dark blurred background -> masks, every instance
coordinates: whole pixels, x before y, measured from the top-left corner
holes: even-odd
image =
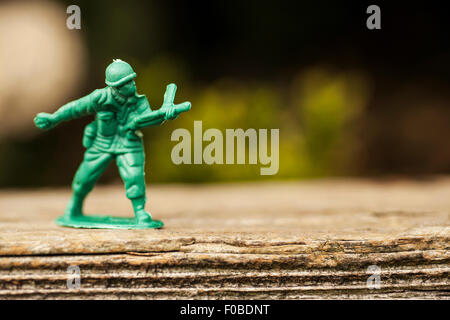
[[[165,86],[172,81],[179,85],[175,102],[192,101],[192,111],[161,127],[145,129],[147,160],[147,178],[149,182],[198,182],[281,179],[299,179],[336,176],[356,176],[383,177],[395,175],[423,177],[450,173],[450,76],[449,19],[442,1],[423,2],[307,1],[87,1],[1,1],[0,10],[0,187],[22,187],[69,185],[83,155],[81,140],[84,126],[93,119],[87,118],[65,123],[48,132],[42,132],[35,128],[32,121],[37,112],[52,112],[65,103],[104,86],[104,70],[114,57],[131,63],[138,74],[136,81],[139,92],[146,94],[152,107],[158,108],[162,103]],[[193,129],[193,120],[203,120],[203,128],[280,128],[280,170],[276,176],[259,176],[259,165],[173,165],[169,154],[175,142],[170,141],[170,134],[176,128]],[[375,3],[381,7],[381,30],[368,30],[366,7]],[[68,30],[66,7],[76,3],[81,9],[81,30]],[[101,182],[120,180],[114,165],[102,177]]]

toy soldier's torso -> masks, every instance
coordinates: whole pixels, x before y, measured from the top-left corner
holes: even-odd
[[[115,153],[122,153],[143,151],[143,146],[142,133],[139,131],[125,130],[126,126],[136,118],[137,116],[150,109],[149,103],[144,95],[137,95],[122,100],[120,104],[112,93],[110,88],[98,89],[91,94],[98,103],[95,109],[96,117],[94,121],[85,128],[85,137],[92,140],[92,146],[104,152]]]

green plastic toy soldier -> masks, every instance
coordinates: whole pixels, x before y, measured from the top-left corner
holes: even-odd
[[[83,146],[87,149],[84,158],[75,175],[72,186],[73,193],[64,214],[56,220],[57,224],[65,226],[83,228],[108,228],[131,229],[159,228],[163,226],[162,222],[152,219],[150,214],[145,210],[146,197],[144,173],[144,164],[145,158],[141,129],[147,127],[159,125],[165,121],[174,119],[181,113],[187,111],[192,107],[189,101],[177,105],[173,103],[176,90],[176,84],[168,84],[164,97],[164,102],[160,109],[152,111],[145,95],[137,94],[136,87],[134,80],[136,74],[130,65],[124,61],[116,59],[107,67],[105,74],[107,87],[94,91],[90,94],[77,100],[70,102],[60,108],[54,114],[40,113],[33,119],[37,127],[46,130],[51,129],[61,122],[70,120],[95,113],[95,120],[86,126],[83,139]],[[120,175],[125,185],[126,196],[131,200],[135,215],[134,219],[103,216],[87,216],[83,214],[83,202],[103,172],[114,159],[117,164]]]

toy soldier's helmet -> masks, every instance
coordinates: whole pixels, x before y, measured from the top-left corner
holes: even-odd
[[[115,87],[125,83],[135,78],[136,74],[130,65],[126,62],[119,59],[114,59],[112,63],[106,68],[105,75],[106,76],[105,83],[109,86]]]

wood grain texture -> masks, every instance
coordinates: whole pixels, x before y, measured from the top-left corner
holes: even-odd
[[[217,299],[229,298],[268,299],[400,298],[449,299],[450,243],[450,178],[441,178],[427,181],[382,181],[338,180],[255,184],[191,185],[149,186],[149,207],[155,218],[163,220],[167,226],[161,230],[84,230],[57,227],[52,221],[63,211],[70,194],[70,190],[0,190],[0,299],[34,298],[63,299],[83,298],[162,299],[184,298]],[[121,186],[97,187],[87,201],[86,213],[107,214],[119,216],[131,215],[131,208]],[[81,288],[67,289],[67,267],[77,265],[81,271]],[[366,282],[371,273],[366,270],[371,264],[380,267],[381,289],[368,289]]]

